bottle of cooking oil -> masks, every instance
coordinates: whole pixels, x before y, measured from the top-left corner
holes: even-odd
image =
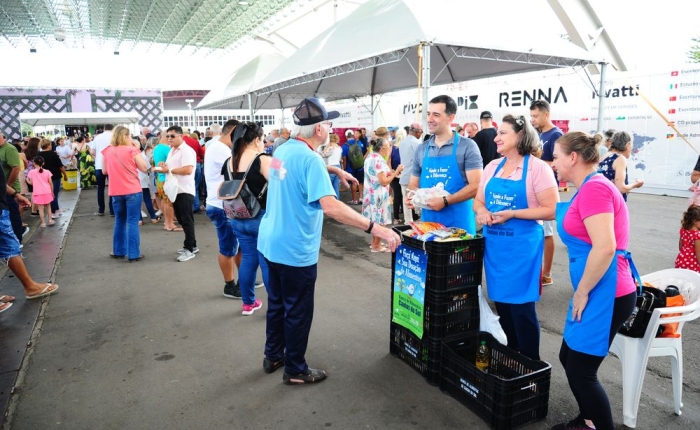
[[[478,369],[484,372],[488,371],[490,359],[490,351],[485,341],[482,340],[479,345],[477,351],[476,356],[476,360],[475,364]]]

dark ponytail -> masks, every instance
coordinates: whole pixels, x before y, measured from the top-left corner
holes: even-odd
[[[231,169],[234,173],[238,171],[239,163],[244,150],[251,143],[257,138],[262,138],[263,133],[261,128],[258,124],[251,122],[239,123],[231,134],[232,148],[232,164]]]
[[[35,156],[33,160],[33,162],[35,166],[39,166],[39,173],[43,173],[43,169],[44,161],[43,157],[39,156]]]
[[[686,230],[690,230],[697,221],[700,221],[700,206],[695,205],[691,205],[683,215],[683,218],[681,222],[682,228]]]

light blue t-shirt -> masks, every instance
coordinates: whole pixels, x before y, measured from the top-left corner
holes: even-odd
[[[295,139],[290,139],[274,152],[270,168],[266,212],[260,224],[258,238],[258,249],[269,261],[290,266],[303,267],[318,263],[323,221],[323,212],[319,201],[322,197],[335,195],[325,163],[318,153],[310,149],[306,143]]]
[[[161,161],[166,162],[169,153],[171,148],[168,144],[159,144],[154,148],[153,155],[153,161],[156,167]],[[166,178],[164,173],[157,173],[157,181],[164,182]]]

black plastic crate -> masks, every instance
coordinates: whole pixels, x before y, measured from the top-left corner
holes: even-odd
[[[430,340],[440,341],[446,338],[469,333],[476,333],[479,329],[480,317],[478,293],[478,287],[466,287],[444,293],[438,293],[427,291],[424,302],[424,336],[428,336]]]
[[[498,342],[488,333],[481,332],[464,339],[443,341],[441,359],[441,381],[440,388],[478,415],[494,429],[501,430],[516,428],[535,421],[544,419],[547,415],[551,373],[551,367],[547,362],[532,360]],[[488,373],[480,371],[475,365],[476,350],[481,340],[485,340],[491,354]]]
[[[398,226],[393,228],[400,237],[403,243],[408,246],[426,251],[428,255],[428,269],[426,279],[426,290],[431,290],[439,292],[444,292],[468,286],[476,286],[482,283],[484,243],[483,236],[472,239],[441,242],[425,242],[403,235],[402,232],[412,228],[408,226]],[[392,266],[393,268],[394,257],[392,257]]]
[[[422,340],[417,337],[409,330],[395,323],[391,323],[390,353],[399,358],[419,373],[424,376],[429,384],[436,386],[440,385],[441,376],[440,371],[441,366],[442,342],[431,340],[425,336]]]

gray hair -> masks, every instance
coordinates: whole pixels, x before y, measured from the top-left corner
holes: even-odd
[[[620,152],[624,152],[627,148],[627,144],[631,142],[631,136],[627,132],[623,131],[619,131],[612,136],[610,149],[616,150]]]
[[[159,141],[158,137],[152,137],[148,139],[146,143],[146,146],[151,146],[149,147],[153,148],[158,145]]]
[[[614,129],[609,129],[603,132],[605,139],[606,140],[611,140],[613,136],[616,132]]]
[[[299,137],[304,138],[308,138],[312,137],[315,133],[316,128],[317,124],[313,124],[309,125],[305,125],[303,126],[295,125],[292,129],[290,134],[290,138],[295,138]]]
[[[381,137],[383,138],[379,138],[376,140],[372,140],[371,143],[372,148],[374,152],[378,153],[385,145],[389,145],[390,144],[389,139]]]
[[[502,118],[502,123],[507,123],[511,125],[514,131],[518,134],[517,150],[520,155],[532,154],[536,154],[541,145],[539,137],[536,131],[529,121],[522,115],[516,116],[508,114]]]
[[[215,134],[221,134],[221,128],[220,124],[216,123],[211,123],[209,129],[210,127],[210,131]]]

